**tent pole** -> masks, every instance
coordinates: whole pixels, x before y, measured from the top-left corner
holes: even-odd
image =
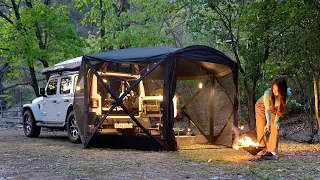
[[[87,82],[87,61],[85,60],[83,60],[84,64],[83,72],[84,76],[83,75],[84,81],[84,107],[85,105],[84,114],[84,127],[83,125],[84,131],[84,147],[86,147],[87,141],[87,136],[88,132],[87,134],[88,126],[88,114],[89,110],[88,103],[88,91],[87,87],[88,89]]]
[[[213,78],[211,78],[211,84],[210,82],[211,87],[210,90],[211,88],[210,95],[210,120],[209,124],[210,130],[210,140],[212,144],[214,141],[214,96],[215,88],[214,90],[215,83],[215,79]]]

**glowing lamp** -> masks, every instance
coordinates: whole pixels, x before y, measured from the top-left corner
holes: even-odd
[[[201,81],[199,84],[199,89],[202,89],[203,85]]]

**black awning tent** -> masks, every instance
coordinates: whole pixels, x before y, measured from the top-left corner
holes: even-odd
[[[175,138],[173,129],[174,123],[174,104],[173,100],[176,93],[180,95],[183,102],[179,106],[178,113],[182,114],[192,122],[207,139],[211,143],[227,145],[231,145],[233,136],[232,127],[238,125],[238,68],[237,64],[224,54],[218,50],[205,46],[196,45],[183,48],[157,47],[143,48],[131,48],[93,54],[83,56],[78,79],[77,86],[83,88],[83,91],[75,93],[75,102],[74,102],[76,117],[80,130],[81,139],[85,147],[89,145],[96,133],[100,131],[99,129],[108,118],[114,112],[116,108],[121,108],[132,120],[137,127],[144,133],[146,137],[157,143],[162,149],[171,150],[177,150],[177,144]],[[150,128],[141,123],[140,115],[135,113],[128,108],[123,101],[126,96],[143,81],[148,80],[159,83],[163,90],[162,113],[160,118],[162,125],[161,133],[156,135],[151,133]],[[90,95],[94,91],[90,89],[90,83],[92,76],[96,76],[97,80],[110,96],[113,100],[108,109],[102,113],[98,118],[94,117],[95,123],[92,128],[90,124],[93,118],[90,105],[93,101]],[[121,95],[117,94],[102,76],[102,70],[106,71],[119,72],[124,71],[128,66],[126,73],[130,73],[138,76],[124,91]],[[184,94],[183,89],[192,87],[198,81],[203,82],[205,88],[190,90],[189,97],[183,98]],[[197,112],[196,110],[200,106],[196,104],[209,104],[205,107],[201,107]],[[205,118],[200,118],[202,113],[207,114]],[[217,132],[214,132],[216,127],[220,126]],[[181,91],[176,87],[181,85]],[[202,100],[196,96],[203,96]],[[222,122],[221,126],[218,121]]]

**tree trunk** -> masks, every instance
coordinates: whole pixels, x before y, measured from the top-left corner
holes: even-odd
[[[319,77],[320,75],[318,74],[319,75],[314,75],[313,78],[314,89],[314,93],[315,107],[314,105],[315,109],[315,115],[318,123],[318,127],[317,130],[320,126],[320,121],[319,106],[319,88],[318,90],[319,84],[319,79],[320,81]]]
[[[8,63],[4,63],[4,65],[2,66],[0,66],[0,90],[2,89],[3,87],[2,83],[6,73],[9,69],[10,67]],[[3,92],[1,90],[0,92],[0,95],[4,93]]]
[[[248,108],[249,124],[249,130],[251,131],[255,131],[256,126],[255,117],[255,90],[252,89],[251,91],[247,91],[248,97]]]
[[[251,131],[255,131],[256,126],[255,115],[255,93],[256,83],[253,83],[252,87],[250,88],[248,84],[246,79],[244,80],[244,84],[246,91],[246,92],[248,96],[247,100],[248,104],[248,115],[249,121],[248,119],[249,126],[249,130]]]
[[[42,64],[44,68],[49,67],[49,63],[45,60],[43,59],[39,59],[39,60]],[[46,73],[45,75],[47,82],[49,80],[51,73]]]
[[[33,87],[34,91],[36,96],[38,97],[40,96],[39,92],[38,83],[36,77],[35,71],[33,65],[34,64],[30,64],[29,66],[30,74],[32,82],[31,86]]]
[[[311,129],[312,134],[316,134],[317,132],[316,128],[315,129],[314,117],[312,108],[308,108],[308,123]],[[310,107],[314,106],[314,96],[312,94],[313,90],[310,88],[308,88],[308,104]],[[316,127],[319,127],[317,125],[316,123]]]
[[[10,67],[8,63],[4,63],[4,65],[0,66],[0,87],[3,79],[3,78],[8,70],[9,70]]]

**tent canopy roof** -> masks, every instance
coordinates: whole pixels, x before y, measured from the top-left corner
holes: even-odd
[[[179,48],[161,47],[149,47],[145,48],[132,48],[116,50],[107,52],[103,52],[95,54],[88,55],[84,56],[89,60],[99,61],[124,62],[140,62],[148,61],[161,58],[169,54],[179,50]]]
[[[116,50],[87,55],[80,57],[68,60],[64,62],[59,63],[52,67],[45,68],[42,73],[50,73],[62,71],[78,70],[81,64],[81,59],[92,61],[123,63],[150,63],[150,61],[158,60],[164,58],[168,57],[170,55],[175,56],[179,61],[178,77],[181,76],[195,76],[200,74],[192,74],[196,71],[187,71],[197,68],[207,71],[207,72],[200,75],[204,75],[208,73],[212,73],[216,75],[221,76],[228,74],[232,71],[234,72],[237,71],[237,64],[228,57],[221,52],[217,50],[207,46],[198,45],[194,45],[183,48],[158,47],[136,48],[132,48]]]

